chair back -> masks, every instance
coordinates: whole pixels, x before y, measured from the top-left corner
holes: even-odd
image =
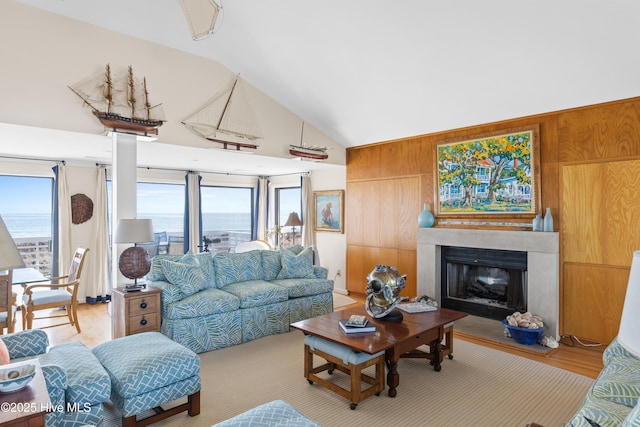
[[[80,279],[81,274],[84,263],[86,257],[86,253],[90,250],[89,249],[78,247],[75,252],[68,272],[68,282],[74,282]]]
[[[7,332],[11,332],[11,325],[13,317],[12,311],[13,307],[12,280],[12,271],[9,269],[8,274],[0,275],[0,336],[2,333],[2,329],[7,328]]]

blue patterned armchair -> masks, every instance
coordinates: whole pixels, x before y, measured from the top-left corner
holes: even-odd
[[[66,427],[86,425],[102,426],[104,411],[103,403],[109,399],[111,388],[110,378],[98,360],[89,349],[79,342],[71,342],[52,347],[47,353],[49,342],[46,333],[41,330],[27,330],[4,336],[0,336],[8,348],[11,362],[35,358],[39,360],[53,407],[66,409],[62,411],[55,411],[46,415],[45,422],[47,427]]]

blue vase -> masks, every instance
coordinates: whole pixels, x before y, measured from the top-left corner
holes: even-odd
[[[434,223],[434,218],[433,214],[429,211],[427,202],[424,205],[424,210],[419,214],[418,219],[418,223],[420,227],[425,228],[432,227]]]
[[[550,208],[546,208],[546,212],[543,221],[543,228],[545,232],[553,232],[554,228],[553,217],[551,213]]]

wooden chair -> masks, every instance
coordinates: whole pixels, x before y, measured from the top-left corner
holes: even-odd
[[[5,327],[7,329],[7,333],[13,333],[14,329],[13,314],[12,315],[14,299],[12,291],[12,271],[9,269],[8,274],[0,275],[0,335],[2,335]]]
[[[69,324],[74,325],[79,333],[81,332],[77,315],[77,292],[80,282],[81,273],[88,249],[80,247],[76,249],[67,275],[49,278],[50,282],[64,280],[62,283],[40,283],[29,285],[23,285],[24,290],[23,301],[21,308],[23,325],[23,329],[32,329],[33,320],[62,317],[66,314],[35,317],[34,312],[38,310],[57,308],[64,306],[66,309],[69,321],[67,322],[41,327],[45,328]]]

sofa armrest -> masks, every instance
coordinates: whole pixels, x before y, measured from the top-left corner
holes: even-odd
[[[33,329],[18,332],[1,337],[8,349],[10,359],[14,359],[40,355],[46,353],[49,343],[47,334],[41,330]]]
[[[318,266],[313,266],[314,274],[316,278],[321,279],[327,279],[328,275],[328,269],[324,267]]]
[[[179,287],[175,285],[165,281],[156,280],[158,281],[151,281],[147,282],[148,285],[161,290],[161,303],[163,307],[174,302],[179,301],[184,298],[184,294],[181,292]]]

